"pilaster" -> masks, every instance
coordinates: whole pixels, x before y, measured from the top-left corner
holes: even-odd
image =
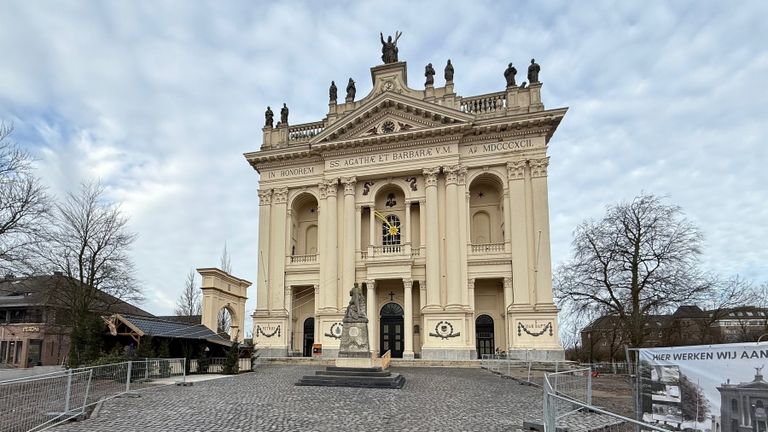
[[[403,279],[404,293],[404,347],[403,358],[410,359],[414,359],[413,342],[413,307],[412,286],[413,282],[412,279]]]
[[[256,311],[269,311],[269,271],[270,263],[268,258],[270,255],[270,221],[272,189],[258,190],[260,203],[259,210],[259,241],[257,261],[257,271],[258,275],[257,282],[257,302]]]
[[[535,282],[534,303],[538,309],[541,306],[549,306],[553,305],[552,290],[552,281],[548,201],[547,170],[549,161],[549,157],[530,160],[531,174],[531,184],[533,207],[533,228],[536,241],[536,259],[534,263]]]
[[[365,280],[366,290],[366,311],[368,322],[369,346],[373,355],[376,355],[378,351],[378,336],[377,329],[378,317],[376,312],[377,308],[376,301],[376,293],[375,280]]]
[[[442,310],[440,299],[440,267],[439,244],[438,205],[437,177],[439,173],[439,167],[423,169],[425,183],[426,199],[426,220],[430,221],[426,225],[426,280],[427,292],[425,310]]]
[[[508,212],[509,218],[507,222],[511,243],[514,298],[516,304],[530,304],[529,281],[528,239],[527,218],[526,192],[525,183],[525,161],[513,161],[507,163],[508,184],[510,205]]]
[[[460,258],[460,243],[459,239],[460,229],[459,225],[458,186],[458,180],[459,166],[451,166],[444,170],[446,182],[446,203],[445,207],[446,227],[446,250],[444,251],[447,261],[446,270],[447,282],[446,280],[447,295],[446,310],[457,310],[462,309],[461,280],[461,270],[462,264]]]
[[[286,250],[287,246],[285,241],[286,235],[287,202],[288,188],[282,187],[273,190],[271,214],[271,230],[276,235],[270,235],[271,239],[270,256],[271,260],[270,277],[270,299],[269,312],[270,316],[286,317],[286,308],[284,295],[285,285],[285,270]]]
[[[355,193],[356,177],[346,177],[341,180],[344,187],[344,229],[343,240],[344,238],[342,265],[342,285],[339,290],[337,307],[340,311],[347,303],[347,294],[354,284],[355,270],[355,229],[357,220],[355,216]]]
[[[324,221],[326,225],[325,229],[327,234],[326,240],[325,261],[325,279],[321,280],[321,285],[325,284],[323,307],[329,311],[338,311],[338,245],[338,224],[337,205],[338,179],[334,178],[326,181],[326,205]]]

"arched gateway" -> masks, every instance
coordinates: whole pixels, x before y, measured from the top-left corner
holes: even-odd
[[[247,288],[251,285],[249,281],[235,277],[217,268],[200,268],[196,270],[202,277],[201,289],[203,294],[202,305],[202,324],[215,332],[228,334],[231,340],[244,341],[244,332],[245,304],[247,300]]]

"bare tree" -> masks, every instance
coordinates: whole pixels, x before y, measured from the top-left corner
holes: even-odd
[[[599,313],[616,316],[632,346],[642,346],[645,336],[645,317],[654,313],[665,312],[675,306],[696,299],[711,289],[711,285],[700,273],[697,268],[702,236],[697,228],[684,218],[678,206],[666,204],[656,196],[642,194],[631,201],[610,206],[602,219],[585,221],[576,228],[573,243],[574,257],[557,269],[555,292],[558,299],[587,314]]]
[[[69,360],[70,364],[78,365],[98,355],[96,336],[103,323],[99,322],[99,314],[108,313],[120,301],[140,301],[143,297],[134,276],[134,266],[129,256],[129,249],[137,236],[128,230],[127,221],[117,205],[104,201],[104,187],[97,183],[82,184],[78,193],[70,193],[63,202],[56,205],[53,217],[53,226],[46,245],[40,248],[40,255],[51,269],[62,273],[67,278],[61,278],[67,286],[56,290],[56,302],[67,309],[67,320],[72,329]]]
[[[232,318],[231,314],[227,308],[223,308],[218,312],[217,319],[217,333],[221,336],[226,338],[230,338],[230,331],[232,322]]]
[[[201,302],[201,295],[200,290],[197,286],[195,278],[195,270],[191,269],[188,273],[184,288],[176,303],[175,315],[180,316],[190,316],[201,315],[201,311],[202,307]]]
[[[230,255],[229,255],[226,242],[225,241],[220,261],[220,266],[223,271],[229,274],[233,273],[232,272]]]
[[[48,215],[49,201],[44,188],[33,172],[32,157],[20,148],[9,138],[13,130],[12,126],[0,124],[0,271],[7,273],[19,272],[24,273],[34,273],[36,269],[34,258],[34,246],[43,240],[44,231],[48,224],[46,220]]]

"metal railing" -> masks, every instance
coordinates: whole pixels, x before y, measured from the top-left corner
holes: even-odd
[[[543,381],[543,408],[542,423],[544,432],[554,432],[558,430],[580,430],[608,432],[627,432],[648,431],[669,432],[665,429],[639,421],[593,406],[591,402],[591,381],[592,371],[588,368],[562,372],[545,374]]]
[[[548,372],[557,372],[574,369],[576,366],[575,362],[562,360],[553,360],[549,361],[530,358],[508,358],[504,355],[492,355],[484,354],[481,358],[481,367],[502,377],[511,379],[536,386],[541,386],[543,382],[544,374]]]
[[[228,360],[224,357],[214,357],[209,359],[201,365],[201,362],[197,359],[191,359],[190,361],[189,374],[202,374],[206,373],[215,374],[220,374],[224,373],[226,360]],[[247,372],[252,371],[252,358],[238,358],[238,373]]]
[[[4,381],[0,381],[0,431],[7,432],[40,431],[88,413],[90,407],[95,406],[98,402],[116,397],[128,392],[186,380],[185,367],[186,358],[175,359],[148,359],[66,370],[52,373]]]

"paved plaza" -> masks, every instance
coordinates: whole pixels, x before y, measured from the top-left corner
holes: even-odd
[[[286,365],[264,365],[257,372],[197,383],[190,387],[169,386],[139,392],[135,395],[113,399],[104,403],[97,418],[59,426],[54,431],[368,431],[512,431],[520,428],[524,420],[541,417],[542,397],[540,390],[498,376],[480,369],[416,368],[392,368],[408,378],[403,390],[391,390],[313,387],[298,387],[293,384],[303,375],[313,373],[319,367]]]

